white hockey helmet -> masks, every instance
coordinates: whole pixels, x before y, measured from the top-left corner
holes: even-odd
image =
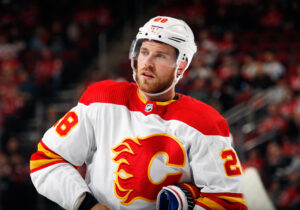
[[[144,26],[140,28],[135,40],[132,43],[130,52],[129,56],[131,60],[131,65],[133,69],[133,78],[136,82],[136,67],[134,61],[138,55],[139,49],[143,40],[152,40],[164,43],[169,45],[175,48],[178,52],[178,56],[176,60],[176,64],[175,79],[172,86],[173,88],[179,80],[184,74],[177,75],[177,71],[179,67],[184,69],[183,73],[188,67],[192,60],[194,53],[198,50],[194,40],[194,36],[192,31],[188,25],[183,21],[175,18],[163,16],[158,16],[149,20]]]

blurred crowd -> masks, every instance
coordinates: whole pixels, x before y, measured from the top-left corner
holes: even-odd
[[[30,180],[29,173],[29,158],[39,139],[35,142],[25,143],[19,134],[27,126],[28,120],[35,116],[37,103],[41,103],[45,106],[51,102],[51,98],[56,92],[65,88],[71,83],[78,82],[90,64],[99,53],[99,36],[103,35],[107,37],[107,41],[115,37],[117,27],[126,21],[131,21],[135,15],[130,13],[131,5],[127,2],[115,4],[114,2],[89,0],[75,3],[69,0],[58,1],[39,1],[35,0],[14,2],[5,0],[0,2],[0,209],[6,210],[21,209],[54,209],[53,205],[45,199],[38,196]],[[49,108],[45,114],[45,121],[41,127],[44,131],[61,116],[53,109]]]
[[[246,167],[255,167],[259,172],[266,190],[277,209],[299,209],[300,205],[300,42],[300,21],[300,3],[295,0],[286,1],[278,0],[187,0],[183,2],[178,0],[153,1],[157,6],[152,16],[159,15],[173,16],[184,19],[193,29],[198,48],[190,67],[177,87],[177,91],[189,95],[213,106],[221,113],[225,113],[236,105],[254,103],[250,105],[257,111],[253,113],[252,130],[232,129],[235,147],[242,152],[241,157],[242,164]],[[0,136],[1,140],[0,153],[0,208],[2,203],[4,209],[13,209],[17,204],[10,208],[9,196],[18,190],[30,197],[34,192],[29,179],[28,158],[28,150],[20,149],[19,140],[14,134],[21,129],[23,120],[33,115],[36,100],[41,100],[46,104],[49,95],[65,86],[70,81],[78,81],[76,101],[89,85],[100,80],[107,79],[132,81],[132,72],[127,54],[119,63],[118,68],[102,75],[100,67],[92,72],[84,81],[76,79],[99,50],[96,37],[101,33],[114,33],[114,25],[122,24],[121,8],[129,8],[119,5],[91,1],[70,9],[69,5],[70,1],[63,1],[58,5],[49,1],[42,3],[34,2],[30,4],[21,3],[18,7],[3,3],[0,10]],[[50,106],[45,115],[45,128],[50,126],[60,117],[56,109]],[[264,93],[264,98],[257,100],[252,100],[260,93]],[[34,204],[26,202],[34,209]],[[32,195],[31,200],[37,199]],[[69,14],[65,14],[66,9]]]

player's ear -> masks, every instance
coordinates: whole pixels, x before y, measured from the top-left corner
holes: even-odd
[[[178,75],[179,75],[183,74],[185,69],[187,65],[187,62],[185,61],[181,61],[181,63],[179,65],[178,72],[177,70]]]

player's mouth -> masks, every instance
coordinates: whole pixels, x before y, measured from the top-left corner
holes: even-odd
[[[154,75],[149,72],[143,72],[141,73],[142,77],[144,77],[146,79],[153,79],[154,77]]]

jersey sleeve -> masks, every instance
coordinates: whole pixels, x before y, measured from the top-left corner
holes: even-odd
[[[220,135],[199,135],[191,147],[189,155],[191,167],[194,179],[194,185],[200,190],[196,197],[194,197],[195,201],[195,209],[247,209],[247,206],[244,200],[241,187],[242,169],[237,155],[231,144],[231,137],[228,137]]]
[[[31,179],[38,192],[53,201],[57,203],[66,209],[75,209],[79,198],[86,192],[90,192],[89,188],[77,170],[77,167],[81,166],[90,155],[92,155],[92,149],[94,145],[93,137],[94,133],[92,123],[92,115],[88,115],[88,107],[85,105],[80,103],[72,109],[47,131],[38,145],[37,151],[31,156],[30,167]]]

